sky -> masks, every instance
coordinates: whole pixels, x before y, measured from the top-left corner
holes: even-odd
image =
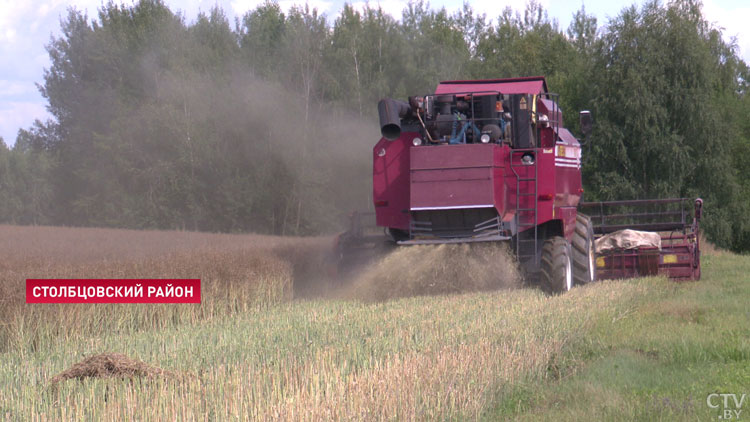
[[[9,145],[13,145],[19,128],[29,128],[36,119],[45,120],[51,117],[46,110],[46,101],[39,92],[37,85],[43,83],[43,71],[50,63],[45,47],[50,41],[51,37],[60,35],[60,19],[67,15],[67,9],[71,6],[87,13],[90,19],[97,17],[97,9],[102,6],[104,0],[48,0],[42,1],[0,0],[0,137]],[[746,0],[704,0],[704,14],[708,20],[723,28],[727,41],[735,36],[741,57],[750,64],[750,27],[744,22],[750,14],[750,3]],[[634,4],[641,5],[643,0],[574,1],[562,0],[540,0],[550,17],[557,20],[563,29],[567,28],[575,12],[585,5],[587,13],[596,15],[600,29],[623,9]],[[264,0],[164,0],[171,10],[181,12],[188,22],[193,21],[200,11],[208,12],[215,4],[223,9],[231,21],[259,5]],[[476,12],[486,14],[489,19],[496,18],[508,5],[517,10],[524,8],[525,0],[474,0],[469,2]],[[343,6],[344,0],[307,0],[308,4],[333,20]],[[405,2],[394,0],[368,0],[371,6],[379,6],[395,17],[400,17]],[[444,6],[448,11],[458,11],[461,7],[463,0],[433,0],[428,3],[436,9]],[[304,4],[306,0],[278,0],[282,9],[287,10],[294,4]],[[366,1],[348,1],[357,8],[363,8]],[[113,0],[121,4],[133,4],[132,0]]]

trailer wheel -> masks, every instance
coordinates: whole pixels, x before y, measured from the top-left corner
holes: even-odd
[[[543,244],[541,258],[541,268],[540,279],[542,288],[552,293],[561,293],[569,290],[574,286],[570,245],[565,238],[556,236],[546,240]]]
[[[575,230],[572,241],[573,278],[576,285],[582,285],[596,280],[595,252],[594,245],[594,235],[593,226],[589,217],[581,213],[577,213]]]

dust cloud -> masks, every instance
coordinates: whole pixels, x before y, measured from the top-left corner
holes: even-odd
[[[232,221],[219,221],[232,212],[206,212],[204,222],[195,228],[223,231],[228,227],[266,234],[288,235],[307,235],[330,234],[343,228],[350,211],[372,209],[372,149],[380,137],[375,103],[361,116],[342,105],[302,95],[290,87],[268,81],[249,73],[240,66],[231,73],[226,83],[222,84],[202,75],[178,75],[172,80],[162,82],[161,96],[168,102],[181,105],[185,102],[191,126],[209,129],[192,136],[208,138],[213,146],[196,153],[196,160],[206,173],[216,178],[208,186],[220,186],[221,197],[231,198],[226,205],[234,211],[239,202],[247,212],[238,214]],[[217,160],[231,168],[225,171],[216,170]],[[238,176],[243,182],[235,182]]]
[[[484,243],[476,244],[451,244],[399,247],[360,271],[343,291],[342,296],[348,299],[371,301],[382,301],[404,297],[427,295],[441,295],[521,287],[521,277],[515,260],[507,245]]]

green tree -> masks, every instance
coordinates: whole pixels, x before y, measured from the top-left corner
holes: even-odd
[[[738,58],[736,45],[723,42],[721,31],[705,21],[698,1],[678,0],[664,6],[655,1],[626,9],[601,28],[582,6],[565,32],[537,1],[530,1],[521,14],[506,8],[493,25],[467,3],[453,15],[419,0],[407,3],[398,22],[379,8],[345,6],[332,22],[310,7],[294,7],[285,15],[276,1],[267,1],[243,16],[233,27],[218,6],[188,23],[159,0],[141,0],[131,5],[104,3],[93,20],[72,8],[61,23],[62,33],[47,45],[51,63],[40,86],[53,119],[20,131],[13,149],[0,143],[0,214],[6,222],[306,234],[332,229],[339,211],[369,205],[369,156],[378,133],[374,105],[384,95],[399,98],[432,92],[439,80],[545,75],[552,90],[559,93],[566,126],[575,130],[578,110],[592,109],[597,125],[584,154],[584,180],[588,200],[704,195],[706,202],[705,228],[715,242],[736,249],[750,249],[750,225],[744,217],[750,212],[750,171],[744,158],[750,151],[748,66]]]
[[[284,38],[286,19],[277,2],[273,1],[266,1],[252,11],[247,12],[243,17],[241,23],[238,27],[241,48],[244,56],[258,76],[271,77],[282,65],[282,59],[278,52]]]
[[[738,195],[738,184],[731,163],[731,150],[734,140],[731,121],[727,125],[726,112],[733,106],[721,99],[735,96],[737,74],[732,53],[723,42],[718,31],[711,27],[702,16],[699,3],[688,1],[676,1],[665,7],[656,2],[647,3],[640,9],[633,7],[625,10],[610,23],[597,47],[593,107],[596,111],[597,126],[585,175],[591,189],[601,198],[687,196],[703,195],[706,200],[707,216],[705,225],[714,240],[727,247],[735,244],[734,236],[744,230],[738,225],[741,212],[737,207],[744,202]]]

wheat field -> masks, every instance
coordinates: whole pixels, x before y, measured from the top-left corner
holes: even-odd
[[[0,420],[500,420],[507,419],[578,420],[592,413],[589,407],[565,409],[549,391],[566,391],[565,386],[625,339],[611,334],[633,328],[626,325],[664,309],[661,303],[681,302],[680,295],[692,295],[701,284],[678,285],[661,278],[596,283],[559,296],[547,296],[535,289],[518,286],[511,263],[491,250],[463,258],[452,249],[412,249],[369,269],[346,295],[336,288],[301,297],[296,291],[309,291],[311,283],[326,283],[326,265],[333,239],[92,229],[0,226],[0,298]],[[200,277],[203,284],[203,303],[196,305],[24,304],[23,282],[31,277],[115,277],[119,278]],[[88,358],[101,361],[100,354],[115,354],[144,369],[145,376],[73,377],[57,383],[55,376]],[[624,395],[612,403],[608,419],[637,419],[638,399]],[[738,257],[720,253],[708,258],[705,283],[711,283],[711,266]],[[405,268],[419,268],[399,283],[394,264],[406,260]],[[667,418],[685,415],[669,409],[654,409],[645,416]],[[747,342],[732,345],[741,362],[750,355]],[[677,323],[692,304],[676,306]],[[457,278],[469,280],[467,291],[456,290]],[[439,271],[425,257],[444,263]],[[703,415],[707,410],[697,407],[689,415]],[[483,263],[481,271],[469,275],[468,271]],[[467,259],[463,267],[451,259]]]

